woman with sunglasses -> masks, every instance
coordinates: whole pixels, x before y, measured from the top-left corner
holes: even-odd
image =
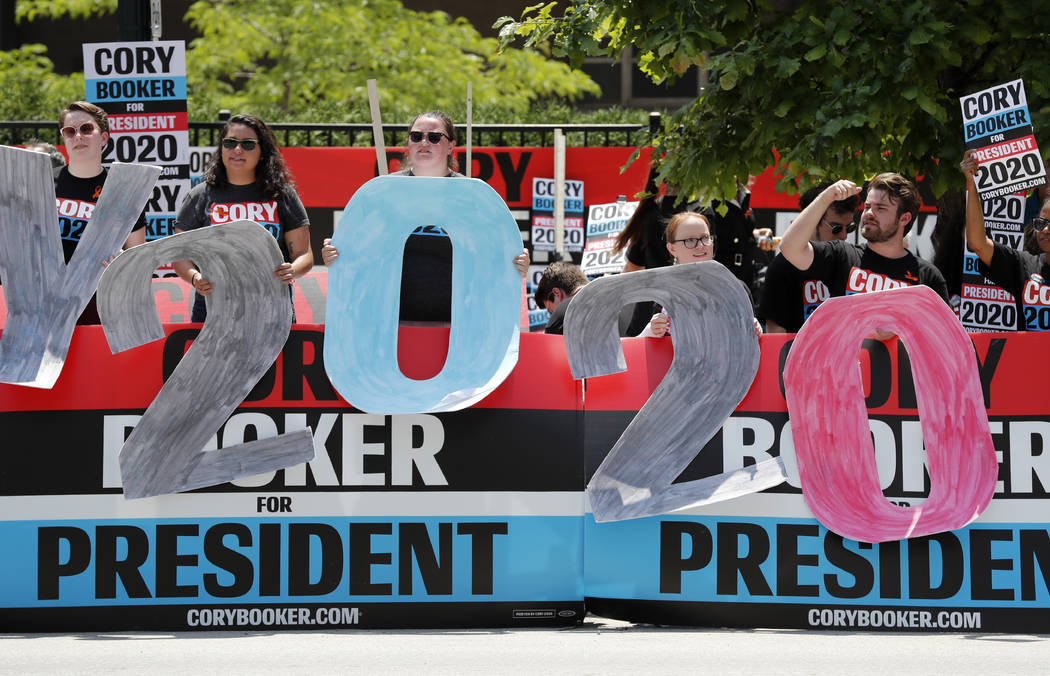
[[[175,233],[241,220],[252,220],[271,233],[278,242],[285,261],[273,271],[274,276],[289,287],[289,299],[293,280],[307,273],[313,265],[308,216],[295,190],[291,176],[280,154],[274,134],[261,119],[253,115],[239,114],[231,117],[222,130],[220,146],[211,156],[203,181],[192,189],[178,211],[175,226]],[[214,290],[214,283],[208,279],[206,270],[201,270],[191,260],[175,262],[174,267],[179,276],[193,286],[196,292],[191,318],[192,322],[204,322],[206,315],[205,297]]]
[[[451,293],[452,249],[448,234],[436,225],[426,225],[418,228],[410,235],[405,245],[399,318],[402,323],[445,324],[450,323]],[[439,177],[464,177],[456,171],[455,146],[455,132],[452,120],[443,111],[433,110],[419,114],[410,126],[406,141],[407,154],[402,169],[392,175]],[[339,251],[325,238],[321,254],[325,264],[330,266],[338,257]],[[512,261],[523,278],[526,274],[530,259],[524,248]]]
[[[683,264],[714,260],[715,244],[715,237],[711,232],[710,222],[703,214],[692,212],[680,212],[670,218],[665,233],[666,247],[673,265]],[[661,308],[660,312],[654,314],[638,336],[647,337],[661,337],[670,333],[671,319]],[[755,319],[755,335],[761,335],[761,328]],[[741,281],[744,289],[748,290],[747,285]]]
[[[966,178],[968,196],[966,211],[966,230],[967,246],[979,259],[977,267],[981,274],[1013,295],[1017,314],[1017,329],[1024,331],[1050,331],[1050,304],[1043,300],[1050,298],[1050,289],[1046,286],[1050,277],[1050,266],[1046,260],[1050,249],[1050,198],[1044,200],[1040,207],[1039,214],[1028,223],[1025,229],[1026,250],[1020,251],[990,239],[985,229],[984,216],[975,178],[978,168],[974,150],[968,150],[960,166]]]
[[[102,165],[102,155],[109,139],[109,126],[106,112],[94,104],[83,101],[71,102],[61,113],[58,122],[69,160],[67,165],[54,168],[56,203],[65,261],[69,263],[84,233],[103,188],[108,172]],[[123,247],[127,249],[145,242],[146,220],[141,213]],[[78,319],[76,324],[100,324],[94,294]]]

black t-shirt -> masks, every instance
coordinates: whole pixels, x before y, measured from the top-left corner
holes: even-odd
[[[290,254],[284,236],[287,232],[309,225],[308,215],[294,189],[287,188],[276,198],[264,194],[258,183],[244,185],[212,186],[206,183],[200,183],[192,189],[179,208],[175,226],[182,232],[242,220],[254,221],[269,232],[278,242],[284,260],[291,263]],[[203,296],[196,294],[190,320],[202,323],[206,318],[206,303]],[[203,275],[207,276],[207,271],[202,270]]]
[[[763,321],[772,320],[790,333],[797,333],[806,319],[830,294],[826,285],[810,273],[798,270],[779,253],[767,269],[765,283],[757,313],[758,318]]]
[[[946,284],[940,272],[930,263],[907,252],[903,257],[892,259],[879,255],[865,245],[856,245],[843,241],[813,242],[814,257],[813,264],[805,273],[810,277],[825,282],[832,297],[922,284],[930,287],[947,302],[948,298]]]
[[[56,205],[65,262],[69,263],[88,225],[109,172],[105,167],[97,176],[89,178],[80,178],[71,174],[67,166],[55,168],[54,175],[55,183]],[[95,296],[93,295],[78,320],[76,324],[100,324]],[[137,231],[146,227],[145,215],[141,213],[131,231]]]
[[[545,328],[544,333],[562,335],[564,332],[564,318],[569,304],[574,296],[569,296],[554,309],[549,318]]]
[[[399,320],[404,321],[451,322],[452,248],[451,241],[446,231],[435,225],[424,225],[415,229],[406,241],[403,259]],[[402,170],[391,175],[413,176],[411,170]],[[464,177],[459,173],[450,171],[447,177]]]
[[[1045,281],[1050,281],[1050,269],[1045,254],[1035,256],[1027,252],[1016,250],[999,243],[995,243],[991,263],[988,267],[978,260],[978,271],[996,284],[1013,295],[1020,320],[1018,324],[1019,330],[1032,331],[1043,331],[1050,330],[1050,286],[1032,277],[1037,275]]]

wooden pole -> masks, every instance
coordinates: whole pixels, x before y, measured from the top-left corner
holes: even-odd
[[[376,80],[374,79],[368,79],[367,84],[375,148],[379,175],[388,175],[388,165],[386,160],[385,145],[382,126]]]

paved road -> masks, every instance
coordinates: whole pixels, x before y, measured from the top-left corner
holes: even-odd
[[[335,673],[489,674],[498,673],[585,674],[794,674],[849,675],[938,674],[994,676],[1046,673],[1050,662],[1050,636],[978,634],[915,634],[824,632],[784,630],[703,630],[651,627],[590,617],[581,627],[566,629],[367,631],[256,633],[237,632],[35,635],[0,635],[0,674],[154,673],[175,674],[310,674]]]

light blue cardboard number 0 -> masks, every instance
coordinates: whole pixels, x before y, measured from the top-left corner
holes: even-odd
[[[502,198],[488,185],[477,179],[398,176],[383,176],[370,180],[352,196],[344,211],[332,241],[341,255],[330,267],[324,360],[329,380],[347,402],[362,411],[385,414],[424,413],[459,410],[474,404],[496,388],[517,364],[521,280],[511,261],[521,251],[522,243],[517,224]],[[402,374],[397,361],[398,322],[404,246],[411,232],[423,224],[442,227],[451,239],[453,258],[451,320],[448,355],[442,371],[428,380],[413,380]]]

